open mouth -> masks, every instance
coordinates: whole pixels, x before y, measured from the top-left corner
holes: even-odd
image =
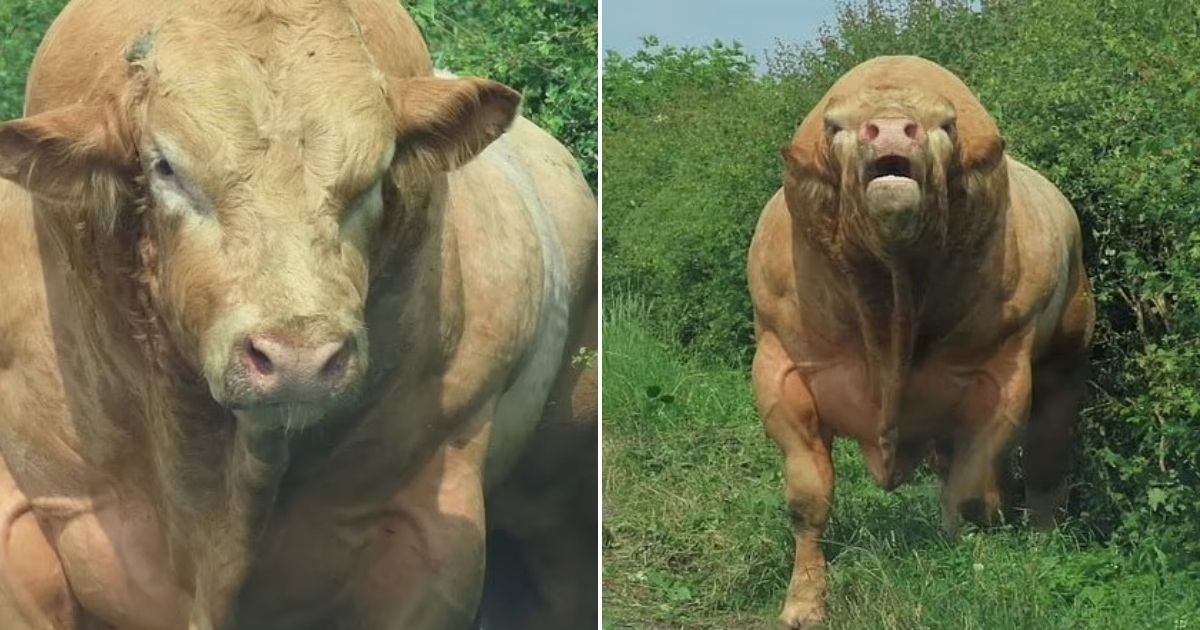
[[[906,217],[910,217],[922,208],[922,194],[920,182],[913,177],[916,173],[915,163],[908,157],[893,154],[881,156],[868,164],[864,191],[866,206],[872,216],[886,224],[885,231],[896,236],[909,229]]]
[[[912,162],[907,158],[902,156],[893,155],[881,157],[875,160],[868,174],[868,181],[872,181],[885,178],[912,179]]]

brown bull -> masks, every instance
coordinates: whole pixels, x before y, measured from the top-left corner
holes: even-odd
[[[748,275],[755,311],[757,345],[752,378],[765,429],[784,454],[787,504],[793,519],[796,557],[781,620],[791,628],[821,621],[824,615],[825,561],[819,542],[829,517],[833,491],[832,438],[841,435],[858,441],[870,472],[888,490],[905,481],[927,454],[942,464],[942,520],[949,533],[957,530],[962,518],[987,522],[1001,507],[1008,454],[1022,438],[1026,498],[1034,523],[1051,526],[1065,498],[1067,461],[1083,389],[1094,312],[1082,259],[1080,229],[1073,208],[1049,181],[1009,156],[994,122],[961,80],[934,63],[916,57],[882,57],[861,64],[842,77],[808,115],[785,150],[786,174],[783,188],[763,209],[750,252]]]
[[[121,630],[466,628],[481,620],[490,628],[575,628],[595,624],[595,374],[585,357],[595,345],[596,203],[569,152],[517,113],[519,95],[489,80],[435,77],[421,34],[395,0],[74,0],[52,26],[31,69],[25,117],[0,127],[0,183],[0,629],[114,628]]]

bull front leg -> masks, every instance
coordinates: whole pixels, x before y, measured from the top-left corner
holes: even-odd
[[[29,500],[17,486],[10,474],[2,456],[0,456],[0,628],[16,630],[68,630],[82,627],[82,613],[68,585],[62,565],[39,524]]]
[[[488,405],[487,420],[471,423],[464,431],[438,448],[400,492],[391,499],[378,524],[378,532],[368,551],[370,566],[351,594],[351,609],[342,616],[354,621],[346,627],[397,630],[412,628],[469,628],[474,625],[484,585],[486,548],[486,528],[483,473],[490,435],[492,405]]]
[[[783,454],[787,504],[791,517],[795,546],[793,570],[780,620],[787,628],[807,628],[823,622],[825,613],[826,563],[820,540],[828,522],[833,492],[833,469],[830,450],[832,435],[821,428],[812,394],[796,367],[773,336],[765,335],[760,341],[753,368],[753,381],[764,428]]]

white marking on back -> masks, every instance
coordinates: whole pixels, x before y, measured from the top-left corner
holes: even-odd
[[[1042,311],[1036,316],[1035,348],[1042,348],[1050,339],[1061,320],[1068,296],[1068,280],[1070,273],[1073,236],[1078,231],[1076,215],[1070,203],[1052,183],[1038,172],[1021,162],[1009,158],[1010,182],[1014,194],[1021,194],[1024,198],[1023,207],[1033,215],[1027,219],[1039,228],[1038,237],[1049,239],[1042,264],[1056,266],[1055,276],[1058,280]]]
[[[558,376],[568,335],[571,299],[565,258],[559,236],[550,216],[529,175],[514,154],[506,138],[502,137],[487,149],[492,159],[507,173],[525,201],[541,247],[544,276],[543,293],[533,342],[520,366],[518,376],[499,401],[491,433],[486,477],[488,486],[507,473],[517,458],[540,421],[550,392]]]

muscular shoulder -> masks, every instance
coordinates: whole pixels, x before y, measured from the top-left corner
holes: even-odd
[[[792,269],[792,226],[781,189],[769,200],[760,216],[750,248],[747,272],[747,277],[756,314],[773,307],[781,300],[785,299],[795,291]]]
[[[1020,293],[1036,302],[1049,298],[1067,279],[1073,259],[1077,258],[1081,245],[1080,227],[1075,211],[1059,190],[1048,180],[1030,167],[1010,158],[1009,163],[1011,204],[1007,234],[1009,254],[1008,275],[1019,274]]]

